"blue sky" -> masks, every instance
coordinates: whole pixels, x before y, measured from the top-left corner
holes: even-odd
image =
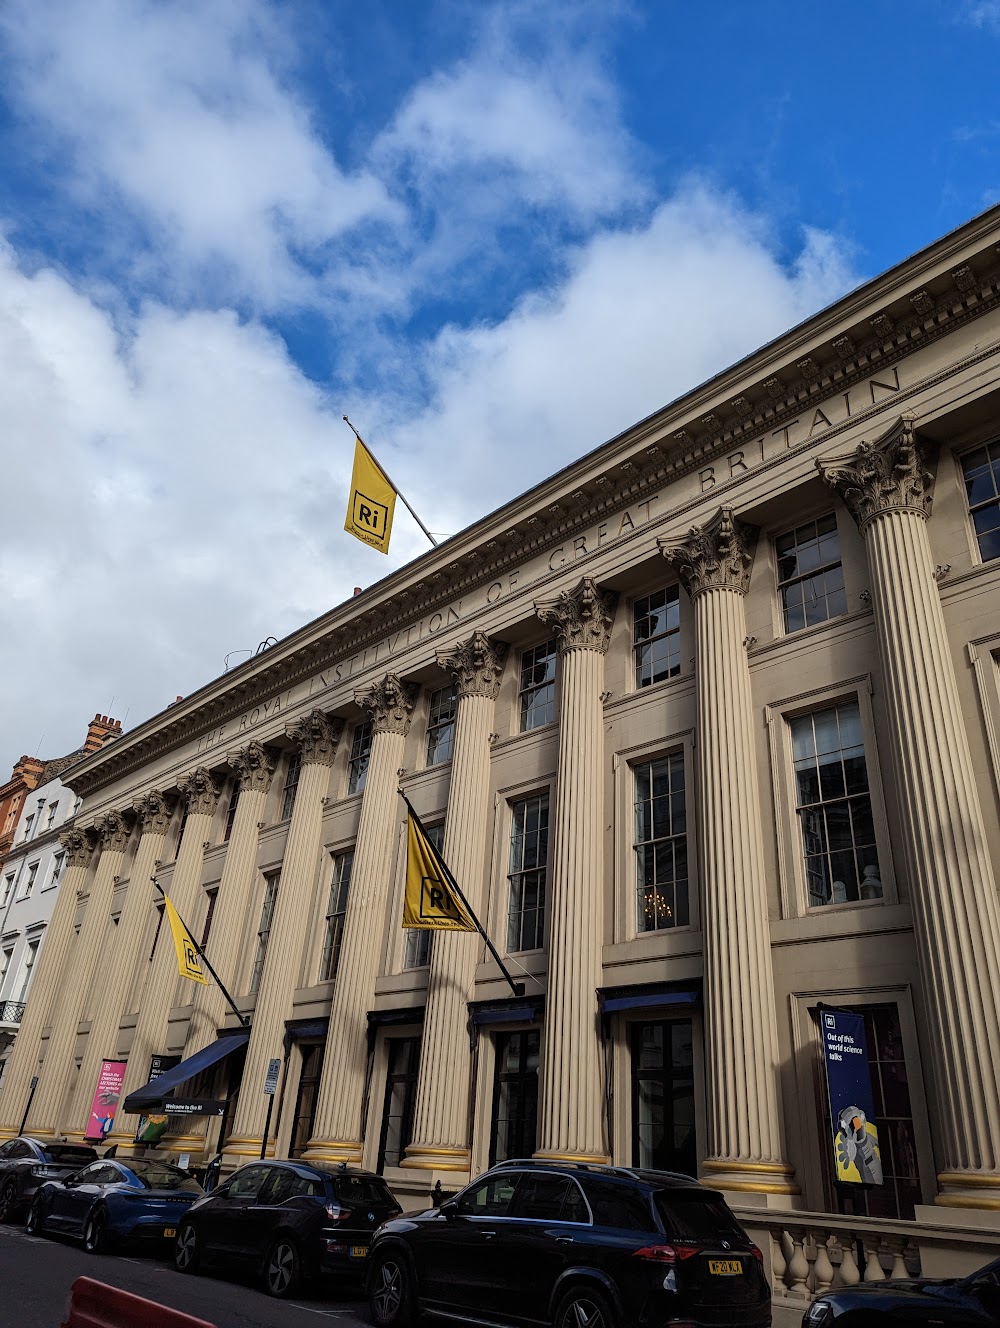
[[[0,536],[0,775],[22,752],[55,755],[75,747],[95,710],[136,723],[212,678],[269,635],[282,636],[427,547],[403,513],[387,560],[342,532],[352,438],[339,417],[349,412],[434,531],[450,534],[1000,198],[1000,108],[994,88],[1000,40],[1000,0],[847,0],[839,4],[650,1],[550,4],[311,0],[36,0],[0,10],[0,414],[5,483]]]

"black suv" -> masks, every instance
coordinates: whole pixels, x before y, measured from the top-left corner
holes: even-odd
[[[497,1166],[436,1209],[390,1221],[377,1232],[370,1248],[366,1281],[371,1314],[379,1328],[400,1328],[424,1312],[491,1325],[555,1324],[557,1328],[630,1328],[738,1324],[743,1328],[763,1328],[771,1323],[770,1296],[760,1254],[720,1195],[690,1177],[672,1173],[584,1164],[512,1161]]]
[[[90,1147],[34,1138],[29,1136],[20,1136],[0,1144],[0,1221],[9,1221],[25,1211],[37,1189],[48,1180],[61,1180],[89,1163],[97,1160],[97,1153]]]
[[[192,1204],[178,1229],[173,1253],[176,1270],[193,1274],[203,1264],[256,1269],[263,1277],[265,1289],[276,1298],[291,1295],[302,1280],[327,1271],[360,1277],[373,1231],[382,1223],[402,1212],[381,1176],[347,1167],[329,1168],[292,1160],[255,1162],[243,1166],[215,1190]]]

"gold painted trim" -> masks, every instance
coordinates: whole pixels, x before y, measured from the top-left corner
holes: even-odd
[[[456,1148],[439,1148],[416,1146],[408,1146],[406,1152],[409,1157],[411,1148],[413,1156],[435,1156],[469,1158],[469,1150]]]
[[[532,1155],[534,1160],[543,1161],[592,1163],[598,1165],[610,1165],[607,1155],[565,1153],[554,1151],[536,1152]]]
[[[439,1171],[462,1173],[468,1173],[470,1169],[470,1164],[459,1164],[440,1162],[423,1162],[406,1159],[399,1164],[401,1168],[418,1170]]]
[[[1000,1173],[952,1172],[938,1173],[937,1180],[940,1185],[952,1185],[962,1188],[1000,1188]]]
[[[737,1161],[729,1162],[714,1160],[708,1160],[702,1163],[702,1170],[707,1171],[734,1172],[745,1172],[753,1174],[766,1174],[794,1176],[794,1168],[788,1164],[774,1163],[761,1163]]]
[[[723,1179],[713,1183],[718,1184],[719,1188],[728,1191],[783,1194],[795,1195],[801,1192],[797,1185],[790,1184],[743,1181],[729,1181]]]
[[[952,1195],[937,1195],[934,1201],[935,1205],[952,1208],[1000,1211],[1000,1199],[980,1198]]]

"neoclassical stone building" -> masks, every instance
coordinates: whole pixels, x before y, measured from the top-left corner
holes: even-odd
[[[15,1131],[37,1074],[28,1122],[35,1132],[83,1133],[102,1057],[127,1057],[126,1097],[147,1083],[152,1056],[198,1057],[179,1095],[225,1103],[224,1114],[173,1118],[164,1147],[235,1164],[261,1153],[269,1062],[281,1061],[266,1151],[378,1167],[411,1204],[505,1156],[526,1154],[694,1169],[775,1232],[775,1281],[795,1289],[808,1251],[821,1285],[825,1265],[788,1213],[879,1236],[883,1260],[902,1257],[904,1227],[959,1266],[1000,1232],[1000,828],[1000,210],[994,208],[346,603],[88,758],[69,777],[84,806],[66,840],[66,882],[0,1102],[1,1129]],[[819,1048],[818,1008],[825,1003],[865,1014],[886,1183],[860,1196],[835,1184]],[[401,931],[404,809],[400,786],[438,836],[444,855],[524,991],[514,997],[476,934]],[[244,1029],[218,990],[179,979],[153,876],[200,939],[247,1021]],[[130,1148],[138,1117],[121,1111],[112,1140]]]

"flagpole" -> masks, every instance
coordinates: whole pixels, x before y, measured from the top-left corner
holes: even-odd
[[[434,847],[427,834],[426,830],[403,790],[399,787],[398,791],[431,850],[449,885],[453,889],[472,920],[504,977],[510,986],[515,997],[525,996],[525,984],[514,981],[490,938],[483,927],[443,858]]]
[[[354,433],[358,441],[362,445],[385,480],[398,496],[420,528],[433,546],[437,547],[438,543],[420,519],[401,491],[394,483],[349,419],[345,414],[342,418],[347,423]]]
[[[176,914],[193,946],[200,957],[233,1011],[239,1020],[242,1027],[249,1027],[249,1019],[241,1012],[227,989],[224,985],[208,959],[202,947],[195,941],[192,933],[178,913]],[[165,892],[155,877],[151,875],[150,879],[165,901],[167,899]]]

